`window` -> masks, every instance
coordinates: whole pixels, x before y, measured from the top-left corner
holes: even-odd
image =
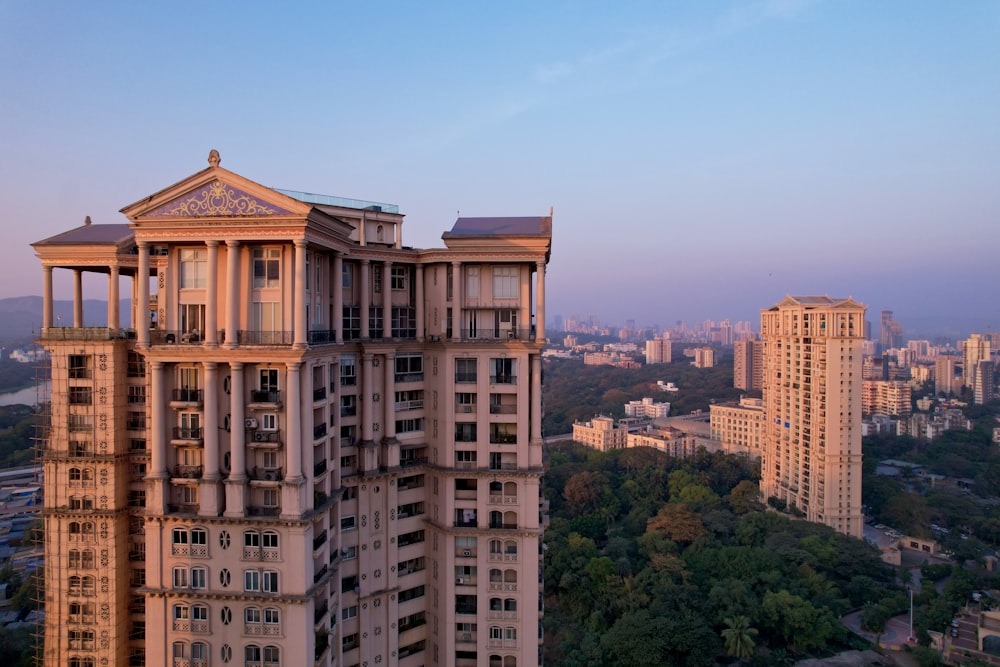
[[[250,644],[244,648],[244,660],[248,667],[251,665],[259,665],[261,662],[261,650],[259,646]]]
[[[281,252],[280,248],[255,248],[253,251],[253,287],[257,288],[278,287],[280,276],[280,262]]]
[[[353,605],[347,607],[342,610],[342,621],[346,621],[357,617],[358,613],[358,609],[357,605]]]
[[[356,340],[360,338],[361,324],[361,311],[359,307],[355,306],[345,306],[343,309],[343,332],[344,340]]]
[[[395,382],[406,382],[423,381],[422,354],[401,354],[395,357]]]
[[[342,395],[340,401],[340,413],[342,417],[347,417],[356,416],[357,412],[357,401],[355,395]]]
[[[280,620],[280,610],[276,608],[265,608],[263,611],[264,634],[272,636],[279,634]]]
[[[129,385],[127,389],[127,402],[132,405],[138,405],[145,404],[146,400],[146,387],[143,385]]]
[[[260,576],[261,574],[259,570],[244,570],[244,591],[251,592],[260,591]]]
[[[462,423],[460,422],[455,424],[455,442],[475,442],[477,439],[477,423]]]
[[[456,371],[455,378],[455,383],[473,383],[477,382],[477,359],[455,359],[455,366]]]
[[[203,304],[181,304],[180,309],[181,330],[185,333],[192,334],[183,340],[194,342],[199,340],[199,334],[205,330],[205,312],[206,306]]]
[[[92,387],[69,387],[69,394],[68,399],[70,405],[92,405]]]
[[[421,431],[424,431],[424,418],[420,418],[397,420],[395,422],[395,426],[397,434]]]
[[[266,431],[273,432],[278,430],[277,423],[277,415],[274,413],[266,413],[261,415],[261,430]]]
[[[408,267],[396,267],[392,267],[391,276],[392,283],[391,287],[393,291],[407,290]]]
[[[259,388],[261,392],[275,392],[279,390],[278,381],[278,370],[274,368],[264,368],[259,370]]]
[[[343,386],[355,386],[357,379],[355,360],[354,355],[342,355],[340,359],[340,384]]]
[[[184,567],[173,567],[172,585],[176,588],[188,588],[188,570]]]
[[[279,591],[278,583],[279,579],[279,573],[276,571],[264,571],[262,574],[262,591],[270,593],[278,593]]]
[[[259,332],[278,332],[282,330],[282,319],[281,304],[278,302],[254,302],[252,305],[252,330]],[[273,342],[265,337],[258,340],[251,341],[265,344]]]
[[[180,285],[181,289],[190,288],[204,289],[206,287],[207,267],[207,249],[180,249]]]
[[[350,516],[346,516],[341,518],[340,526],[342,531],[348,531],[356,529],[356,517],[352,515]]]
[[[270,551],[277,551],[279,548],[279,534],[273,531],[266,531],[262,533],[261,539],[262,549]],[[269,557],[265,555],[265,559]]]
[[[490,360],[490,382],[494,384],[515,384],[516,380],[516,359],[506,358],[494,358]]]
[[[479,266],[466,266],[466,298],[475,299],[479,296]]]
[[[477,460],[477,452],[473,450],[456,450],[455,455],[456,464],[461,468],[469,468],[474,467]]]
[[[342,549],[343,560],[354,560],[357,556],[357,546],[349,546]]]
[[[379,265],[371,266],[372,270],[373,293],[380,294],[382,290],[383,267]]]
[[[132,378],[145,377],[145,367],[144,358],[138,353],[130,350],[127,357],[127,376]]]
[[[399,391],[395,392],[395,411],[405,411],[419,409],[423,408],[423,400],[424,394],[423,390],[409,390],[405,391]]]
[[[350,289],[353,285],[353,270],[354,268],[352,264],[344,263],[342,266],[342,287]]]
[[[90,362],[90,356],[86,355],[69,355],[68,360],[68,377],[71,379],[86,379],[91,377]]]
[[[207,588],[207,570],[203,567],[193,567],[190,572],[191,584],[191,588],[196,589],[203,589]]]
[[[493,267],[493,299],[514,299],[518,297],[518,267],[514,266]]]

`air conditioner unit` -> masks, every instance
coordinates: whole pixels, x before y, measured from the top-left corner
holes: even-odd
[[[463,551],[463,556],[466,557],[472,557],[472,551],[468,549],[464,550]]]
[[[342,547],[341,551],[342,555],[346,555],[349,553],[349,549],[346,547]]]
[[[277,471],[269,470],[265,471],[263,476],[265,481],[278,481],[278,475]]]
[[[254,440],[257,442],[263,442],[267,441],[268,435],[266,432],[260,431],[256,431],[254,434]]]
[[[457,577],[456,579],[456,583],[460,585],[464,585],[465,581],[464,577]]]
[[[248,418],[244,420],[244,424],[245,428],[249,429],[253,429],[258,427],[258,423],[257,419],[253,418]]]

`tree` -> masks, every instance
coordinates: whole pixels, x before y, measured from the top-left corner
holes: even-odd
[[[750,627],[749,619],[743,615],[731,616],[723,620],[727,627],[721,631],[727,654],[742,660],[752,656],[755,648],[754,638],[758,634],[756,629]]]
[[[742,480],[733,488],[729,495],[725,497],[726,502],[735,514],[741,516],[750,512],[763,509],[759,499],[760,492],[757,483],[749,480]]]
[[[598,508],[598,504],[602,491],[602,481],[599,476],[589,471],[584,471],[569,478],[564,487],[563,495],[573,516],[595,512]]]
[[[882,634],[891,615],[890,610],[880,604],[868,603],[863,609],[860,620],[862,629],[876,634],[876,646],[880,644]]]
[[[689,544],[708,534],[699,516],[682,504],[670,502],[663,506],[656,515],[647,522],[647,532],[656,532],[668,537],[676,542]]]

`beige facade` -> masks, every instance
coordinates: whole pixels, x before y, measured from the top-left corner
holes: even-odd
[[[962,342],[963,356],[963,381],[965,386],[974,391],[978,375],[979,363],[984,360],[989,361],[991,357],[991,337],[978,334],[971,334],[969,338]]]
[[[622,449],[626,447],[628,434],[628,427],[623,425],[616,425],[614,419],[610,417],[598,416],[587,422],[576,422],[573,426],[573,441],[603,451],[608,451],[614,449]]]
[[[759,340],[746,339],[735,341],[734,346],[734,387],[746,390],[758,390],[762,389],[763,369],[763,345]]]
[[[909,383],[900,381],[878,381],[864,380],[862,384],[862,412],[867,415],[880,414],[894,416],[909,416],[912,412],[912,388]]]
[[[715,364],[715,352],[712,347],[703,347],[695,348],[693,352],[694,360],[693,365],[698,368],[712,368]]]
[[[764,345],[764,391],[765,429],[761,489],[764,498],[775,498],[804,513],[808,520],[826,524],[843,533],[860,538],[862,534],[861,479],[861,381],[865,307],[851,299],[834,299],[824,296],[790,297],[761,312],[761,332]]]
[[[754,398],[741,398],[738,404],[714,404],[710,406],[710,422],[712,439],[720,442],[725,452],[744,454],[752,458],[760,458],[763,448],[764,424],[764,413],[763,400]]]
[[[541,355],[544,334],[545,272],[551,241],[551,218],[460,218],[444,237],[445,249],[415,250],[402,245],[402,215],[392,206],[269,189],[222,168],[214,150],[208,168],[123,209],[129,224],[86,225],[33,245],[43,265],[45,307],[40,339],[52,356],[51,426],[42,445],[45,464],[46,584],[45,665],[248,665],[536,665],[540,659],[540,597]],[[108,275],[109,326],[89,329],[82,320],[82,274]],[[74,272],[74,326],[53,326],[52,271]],[[117,307],[121,279],[132,281],[132,311],[124,318]]]
[[[656,338],[645,342],[645,354],[646,364],[670,363],[672,360],[672,341],[668,338]]]

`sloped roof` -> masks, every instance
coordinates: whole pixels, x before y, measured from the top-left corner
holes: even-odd
[[[442,238],[477,237],[534,237],[551,238],[551,228],[552,220],[551,216],[529,216],[525,217],[461,217],[457,219],[451,231],[444,234]]]
[[[120,224],[87,224],[32,244],[33,245],[56,245],[119,244],[129,241],[134,235],[133,229],[128,223]]]

